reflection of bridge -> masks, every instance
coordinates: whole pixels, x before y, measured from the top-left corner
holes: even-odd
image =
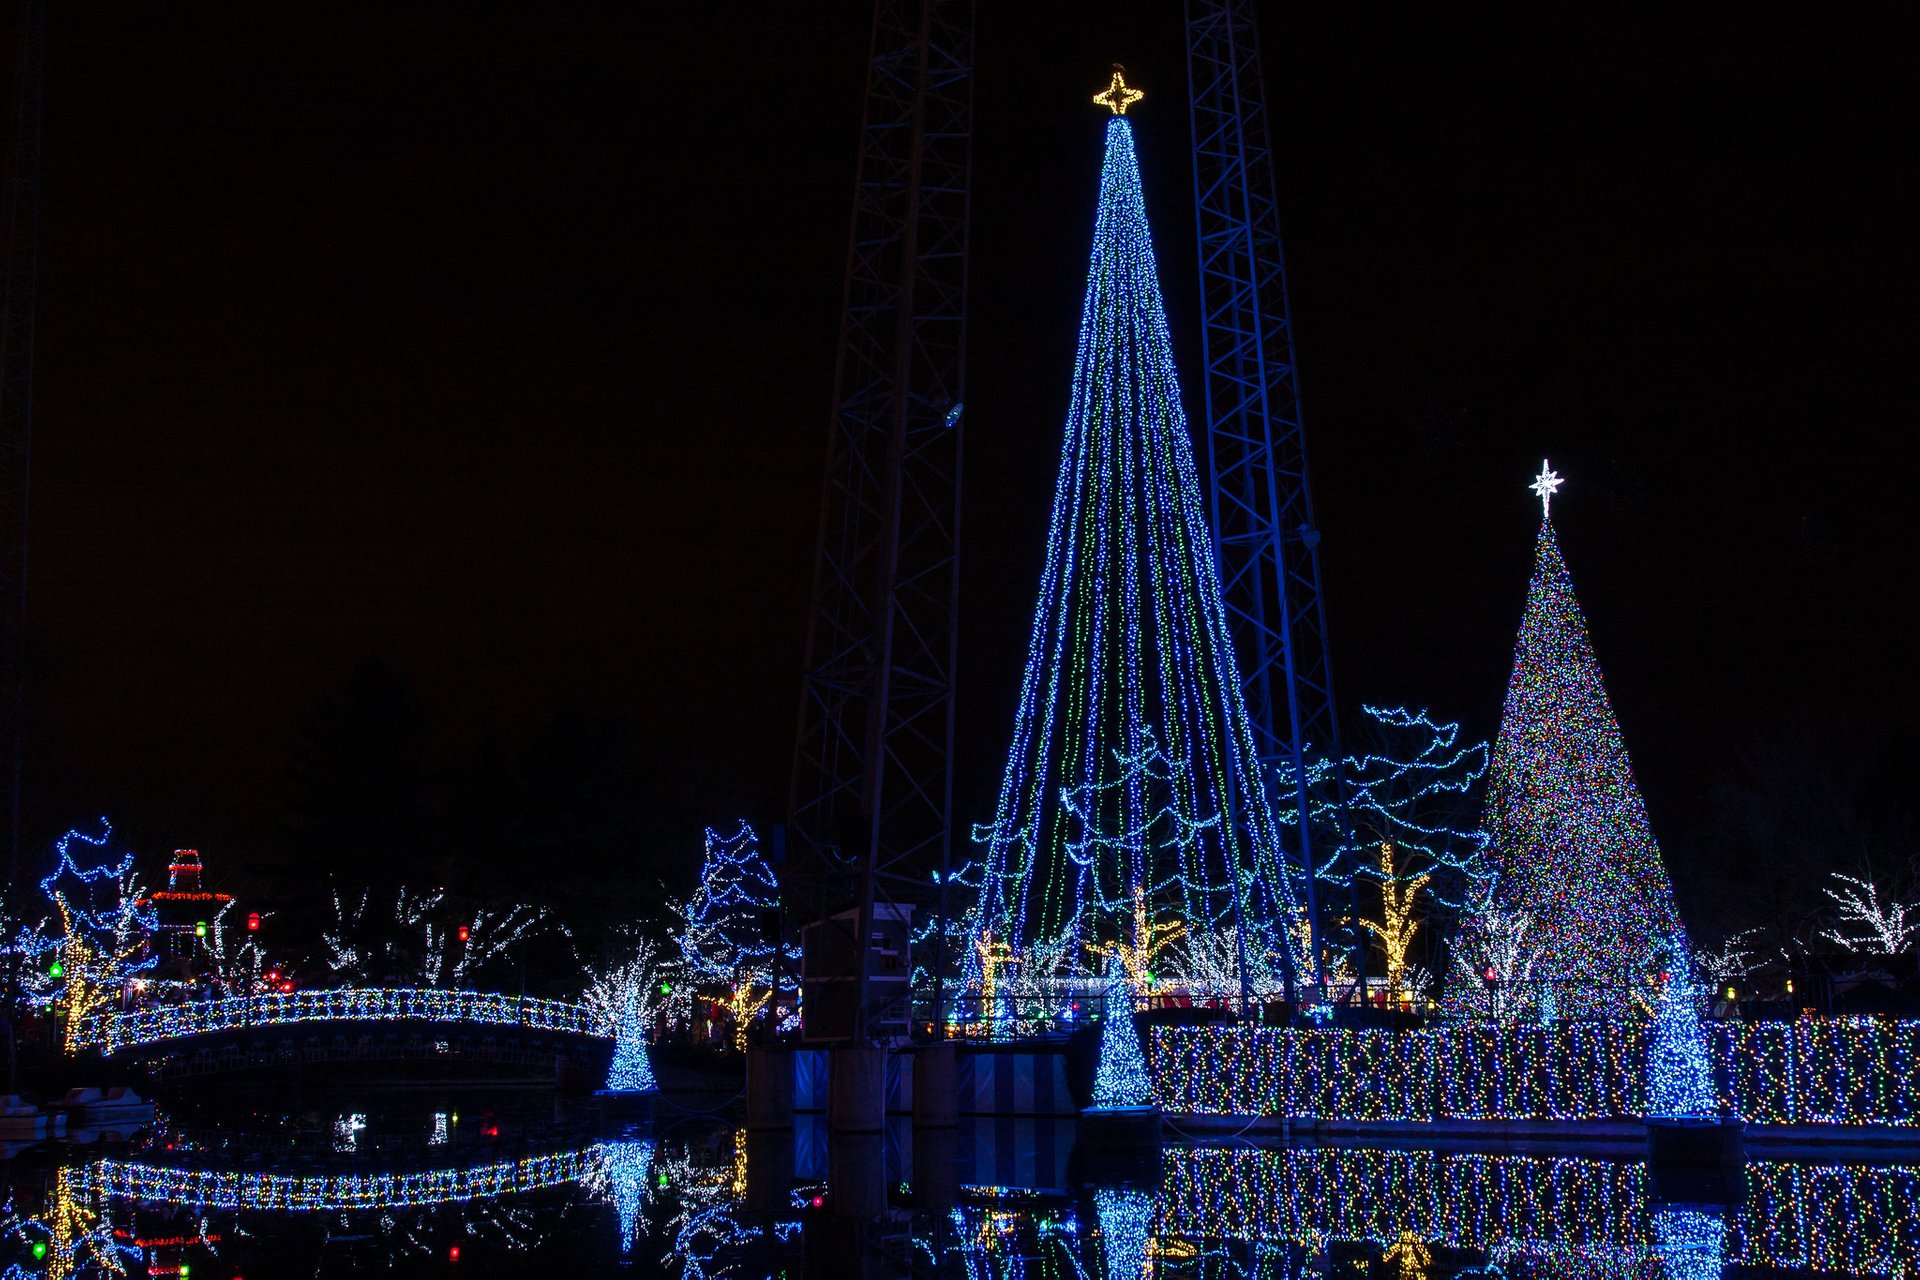
[[[447,1059],[563,1072],[604,1070],[604,1049],[614,1030],[585,1005],[562,1001],[440,989],[381,989],[355,988],[226,998],[105,1015],[91,1026],[89,1039],[110,1056],[155,1060],[155,1071],[164,1076],[194,1075],[313,1062],[431,1061]]]
[[[80,1183],[108,1198],[207,1209],[289,1211],[294,1212],[410,1208],[529,1192],[579,1182],[601,1166],[603,1144],[581,1149],[463,1168],[387,1174],[353,1173],[302,1175],[197,1169],[110,1159],[98,1161],[80,1170]]]

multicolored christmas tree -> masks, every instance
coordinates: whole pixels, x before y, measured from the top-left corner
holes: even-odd
[[[1254,955],[1279,954],[1303,966],[1294,871],[1283,864],[1278,831],[1261,782],[1221,598],[1220,580],[1176,375],[1130,125],[1122,113],[1139,95],[1117,77],[1099,101],[1111,108],[1088,282],[1045,561],[1008,760],[993,822],[977,828],[985,868],[971,934],[1006,941],[1023,963],[1038,954],[1061,957],[1068,974],[1089,974],[1099,954],[1119,945],[1147,954],[1167,921],[1201,932],[1241,925]],[[970,961],[969,986],[978,993],[985,975]]]
[[[1551,983],[1560,1017],[1617,1017],[1639,1006],[1658,956],[1669,952],[1676,972],[1689,962],[1671,887],[1550,519],[1550,498],[1563,481],[1544,465],[1533,487],[1544,503],[1532,581],[1515,648],[1515,661],[1492,758],[1483,823],[1497,880],[1494,911],[1521,914],[1530,922],[1534,983]]]

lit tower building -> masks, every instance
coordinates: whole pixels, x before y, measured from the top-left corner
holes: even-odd
[[[159,979],[192,980],[212,970],[208,942],[223,913],[234,903],[231,895],[208,891],[202,887],[203,865],[198,850],[175,850],[170,863],[168,888],[154,893],[138,905],[151,908],[159,924],[153,949],[159,961],[154,976]]]

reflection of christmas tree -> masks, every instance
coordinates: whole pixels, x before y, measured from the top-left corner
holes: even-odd
[[[1255,762],[1250,725],[1228,639],[1218,573],[1176,377],[1129,124],[1114,95],[1075,372],[1044,566],[1008,761],[993,822],[978,829],[987,864],[973,932],[1006,939],[1018,954],[1061,939],[1083,974],[1096,944],[1141,941],[1133,916],[1136,889],[1146,896],[1149,926],[1176,919],[1199,931],[1239,924],[1268,935],[1291,956],[1296,897]]]
[[[1630,1006],[1647,958],[1682,936],[1673,895],[1551,524],[1544,518],[1536,543],[1536,562],[1490,772],[1485,819],[1491,854],[1501,877],[1494,905],[1528,915],[1538,956],[1533,976],[1559,985],[1559,1012],[1564,1016],[1618,1015]],[[1559,479],[1545,469],[1535,489],[1549,498]]]
[[[1150,1234],[1153,1217],[1153,1196],[1143,1191],[1132,1188],[1101,1188],[1095,1191],[1095,1209],[1102,1240],[1103,1280],[1141,1280],[1148,1275]]]

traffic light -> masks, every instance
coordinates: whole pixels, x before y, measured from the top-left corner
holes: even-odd
[[[470,935],[470,926],[463,924],[457,927],[457,937],[460,942],[465,943],[469,941]]]
[[[261,921],[260,913],[256,912],[252,912],[248,914],[247,923],[247,928],[249,932],[256,932],[260,929]]]

